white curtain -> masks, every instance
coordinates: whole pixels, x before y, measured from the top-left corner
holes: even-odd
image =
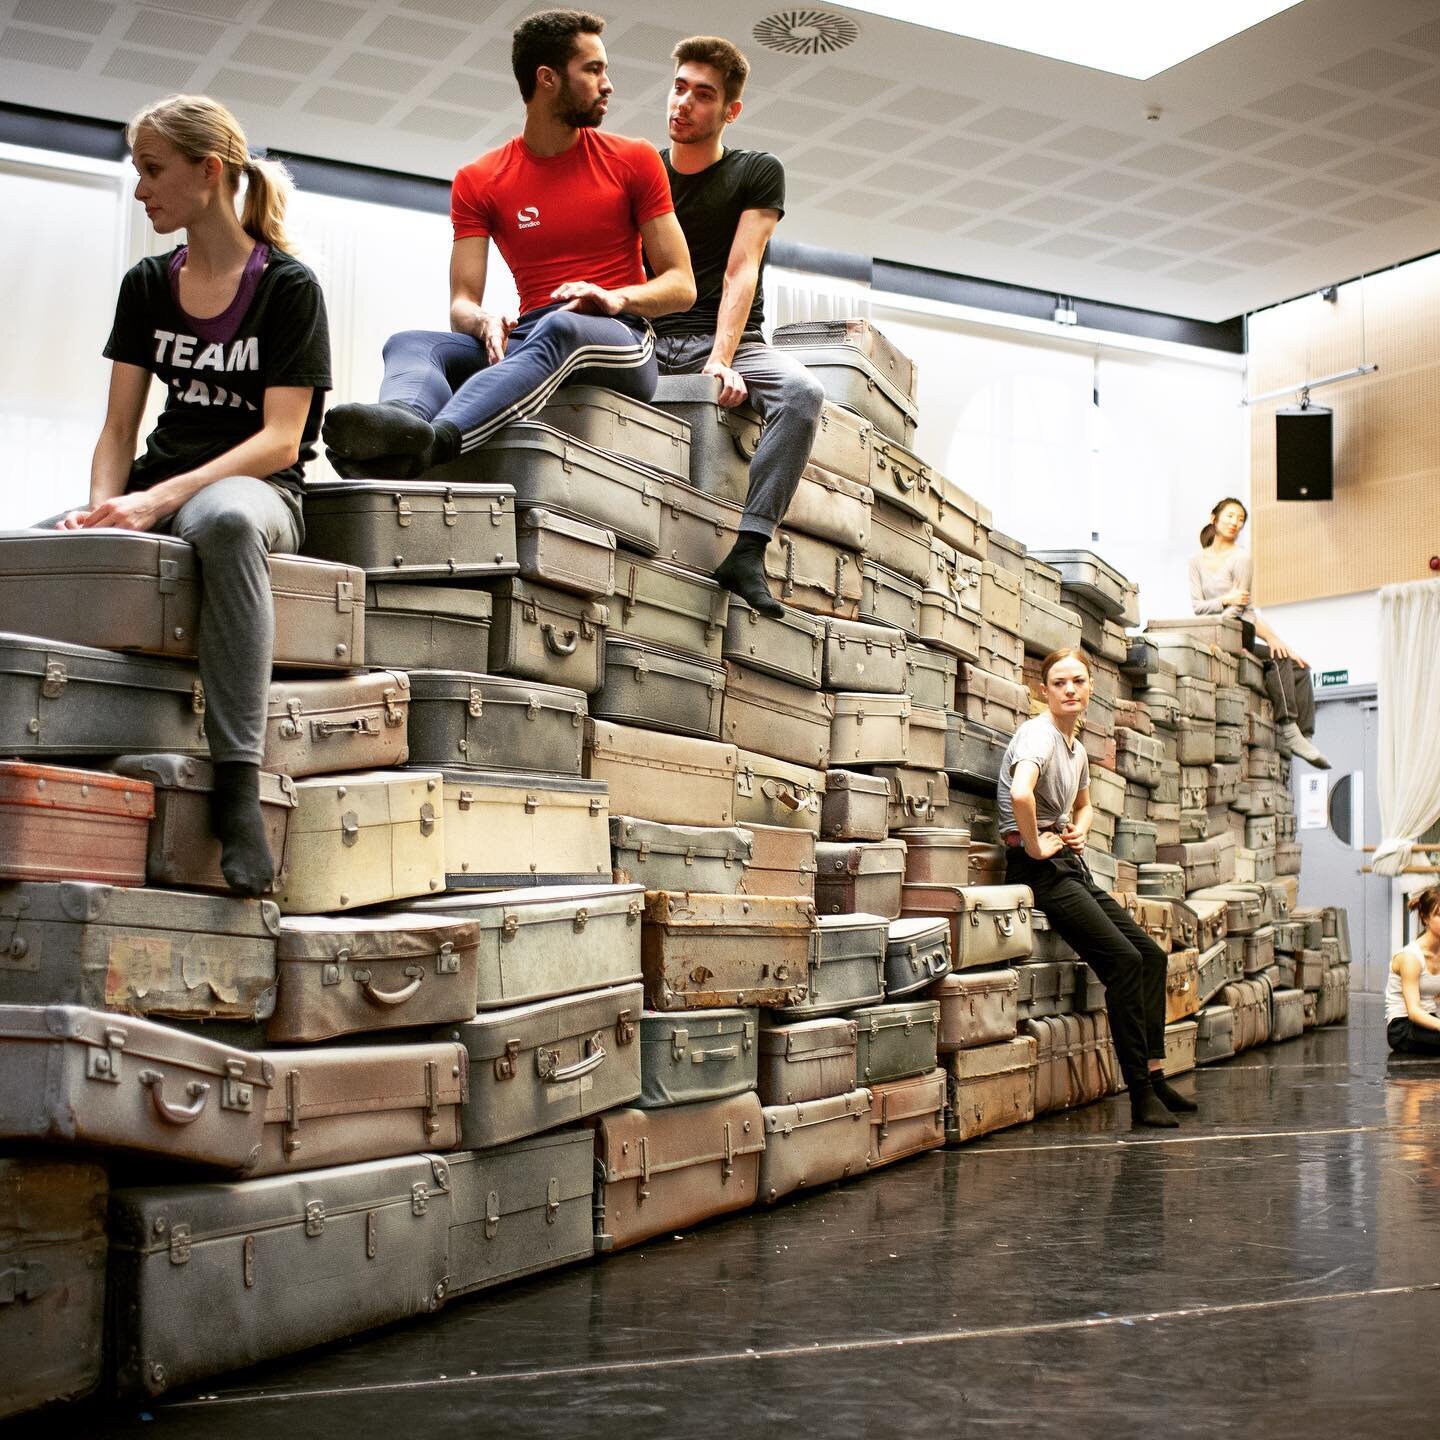
[[[1440,579],[1384,587],[1380,593],[1380,622],[1378,791],[1382,836],[1371,866],[1375,872],[1397,877],[1409,863],[1415,840],[1440,819]]]

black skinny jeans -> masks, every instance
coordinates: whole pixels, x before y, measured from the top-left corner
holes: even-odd
[[[1388,1023],[1386,1033],[1387,1042],[1391,1052],[1398,1053],[1440,1057],[1440,1032],[1416,1025],[1406,1016],[1399,1016]]]
[[[1051,859],[1033,860],[1021,847],[1007,848],[1007,883],[1029,886],[1052,928],[1093,968],[1106,988],[1106,1004],[1115,1046],[1127,1085],[1134,1087],[1146,1081],[1149,1060],[1163,1060],[1168,956],[1110,896],[1095,885],[1081,859],[1068,850]]]

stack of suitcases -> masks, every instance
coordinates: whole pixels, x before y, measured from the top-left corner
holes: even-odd
[[[761,422],[745,408],[721,409],[710,377],[664,377],[652,405],[577,386],[468,456],[417,481],[324,481],[308,487],[306,555],[270,559],[277,633],[261,794],[278,873],[273,899],[228,894],[209,827],[205,698],[195,665],[199,578],[193,551],[169,537],[112,532],[0,534],[0,1134],[0,1246],[22,1279],[0,1321],[14,1364],[0,1415],[94,1388],[144,1395],[440,1307],[457,1296],[644,1240],[1111,1094],[1120,1083],[1100,983],[1005,875],[993,792],[1005,743],[1032,710],[1037,657],[1064,643],[1088,647],[1096,689],[1085,731],[1097,816],[1090,866],[1171,954],[1172,1071],[1345,1016],[1349,954],[1343,911],[1297,911],[1293,814],[1259,674],[1224,627],[1163,623],[1139,636],[1135,587],[1087,552],[1026,553],[975,500],[914,453],[916,367],[864,320],[783,327],[774,338],[814,371],[829,395],[806,476],[764,562],[785,616],[762,618],[708,578],[735,538]]]

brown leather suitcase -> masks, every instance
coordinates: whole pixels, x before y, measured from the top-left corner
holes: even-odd
[[[102,772],[19,761],[0,761],[0,880],[87,880],[134,885],[144,884],[149,826],[156,810],[153,786],[145,781]]]
[[[1201,1008],[1201,1001],[1198,972],[1199,952],[1193,949],[1183,949],[1171,953],[1168,958],[1166,990],[1166,1024],[1187,1019]]]
[[[729,825],[733,822],[738,754],[733,744],[667,734],[590,718],[584,723],[584,777],[608,783],[611,809],[616,813],[671,824]]]
[[[937,1048],[942,1053],[985,1046],[1014,1038],[1017,1033],[1019,978],[1014,968],[993,970],[977,970],[948,975],[934,983],[925,993],[940,1003],[940,1026]]]
[[[816,911],[823,915],[866,913],[890,920],[900,917],[906,850],[905,841],[892,839],[872,843],[850,842],[820,842],[816,847]]]
[[[890,787],[883,778],[840,768],[830,768],[825,775],[826,789],[821,808],[820,834],[827,840],[877,841],[886,838]]]
[[[970,831],[964,828],[908,827],[896,832],[895,838],[906,842],[905,883],[913,884],[933,883],[955,885],[970,885]]]
[[[760,1099],[751,1092],[722,1099],[650,1110],[630,1108],[609,1111],[594,1121],[596,1148],[596,1250],[601,1253],[624,1248],[658,1235],[667,1235],[756,1203],[761,1156],[766,1144]]]
[[[758,1201],[768,1205],[798,1190],[860,1177],[868,1172],[870,1091],[860,1087],[843,1094],[811,1101],[763,1107],[766,1146],[761,1158]]]
[[[1025,1018],[1020,1022],[1019,1031],[1036,1042],[1036,1063],[1034,1113],[1036,1117],[1049,1112],[1071,1108],[1081,1102],[1073,1077],[1075,1070],[1068,1030],[1059,1016]]]
[[[407,724],[410,700],[409,677],[403,672],[385,670],[312,680],[278,680],[271,685],[268,699],[263,769],[297,778],[315,774],[389,767],[401,764],[408,758]]]
[[[941,1148],[945,1144],[946,1080],[944,1069],[937,1069],[921,1075],[871,1084],[870,1135],[869,1163],[871,1169],[929,1150]]]
[[[1032,1120],[1035,1114],[1036,1041],[1028,1036],[1021,1036],[974,1049],[955,1051],[945,1056],[944,1074],[947,1088],[945,1144],[957,1145],[995,1131]]]
[[[857,1027],[854,1021],[842,1016],[776,1023],[773,1016],[762,1024],[759,1037],[757,1090],[763,1105],[786,1105],[836,1096],[851,1090],[856,1084]]]
[[[822,769],[829,763],[835,703],[830,695],[785,681],[726,660],[720,738],[744,750],[757,751],[791,763]]]
[[[857,552],[865,552],[871,539],[873,495],[869,487],[828,471],[812,462],[805,467],[784,518],[787,527]]]
[[[769,755],[743,749],[738,751],[738,765],[735,773],[733,805],[736,823],[742,825],[772,825],[818,833],[827,783],[826,771],[777,759]]]
[[[747,895],[803,897],[813,902],[815,898],[817,866],[815,837],[811,831],[780,826],[760,825],[744,820],[741,833],[750,836],[751,851],[737,889]]]

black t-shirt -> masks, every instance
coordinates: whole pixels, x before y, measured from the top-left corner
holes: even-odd
[[[172,294],[168,273],[171,255],[148,257],[133,267],[122,280],[113,328],[103,352],[107,358],[147,369],[167,386],[167,401],[140,457],[132,465],[127,491],[143,490],[221,455],[263,429],[263,399],[267,387],[314,387],[297,464],[266,478],[298,494],[303,490],[303,465],[314,457],[326,392],[331,384],[328,324],[321,287],[312,272],[296,259],[273,249],[250,304],[230,341],[210,343],[196,336]]]
[[[718,162],[696,174],[681,174],[672,168],[668,149],[660,152],[671,186],[676,215],[688,245],[697,288],[697,303],[688,311],[665,316],[651,322],[657,334],[664,336],[710,335],[716,332],[727,262],[743,211],[768,208],[784,213],[785,185],[783,165],[773,154],[761,151],[727,150]],[[762,286],[758,281],[744,332],[747,338],[760,338],[763,316]],[[766,254],[762,254],[759,271],[763,277]]]

